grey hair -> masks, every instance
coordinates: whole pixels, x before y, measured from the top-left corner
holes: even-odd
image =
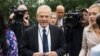
[[[51,8],[47,5],[40,5],[42,6],[38,7],[36,16],[37,15],[39,15],[40,11],[43,10],[48,10],[49,13],[50,11],[50,15],[52,11]]]

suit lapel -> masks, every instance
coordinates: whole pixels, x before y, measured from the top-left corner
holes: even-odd
[[[34,29],[34,38],[36,50],[38,53],[39,49],[38,46],[39,48],[38,43],[38,27],[37,25]]]
[[[53,49],[55,41],[54,40],[55,34],[54,30],[50,24],[49,28],[50,28],[51,40],[51,52]]]

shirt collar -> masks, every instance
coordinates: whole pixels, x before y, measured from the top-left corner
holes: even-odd
[[[92,26],[93,25],[89,25],[87,28],[88,33],[89,32],[93,31]]]
[[[49,30],[49,24],[48,26],[44,28],[39,24],[38,25],[38,26],[41,32],[42,31],[44,30],[42,29],[45,29],[47,33]]]

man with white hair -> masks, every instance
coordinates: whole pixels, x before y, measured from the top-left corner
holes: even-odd
[[[61,29],[55,26],[49,24],[49,21],[51,17],[51,8],[49,6],[45,5],[41,5],[37,10],[36,19],[37,17],[38,25],[37,26],[28,28],[24,33],[24,37],[22,45],[23,47],[22,48],[23,52],[22,50],[23,53],[21,53],[25,56],[63,56],[65,54],[66,48],[65,37],[64,39],[63,33]]]

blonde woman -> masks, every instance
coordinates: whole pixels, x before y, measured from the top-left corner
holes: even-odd
[[[88,11],[89,13],[89,26],[88,26],[84,28],[83,37],[82,48],[80,52],[79,56],[90,56],[90,54],[91,48],[99,44],[100,44],[100,29],[98,25],[96,23],[96,16],[99,12],[100,14],[100,4],[94,4],[91,6],[90,7]]]
[[[53,12],[52,11],[50,22],[51,25],[57,25],[57,17],[55,13]]]

